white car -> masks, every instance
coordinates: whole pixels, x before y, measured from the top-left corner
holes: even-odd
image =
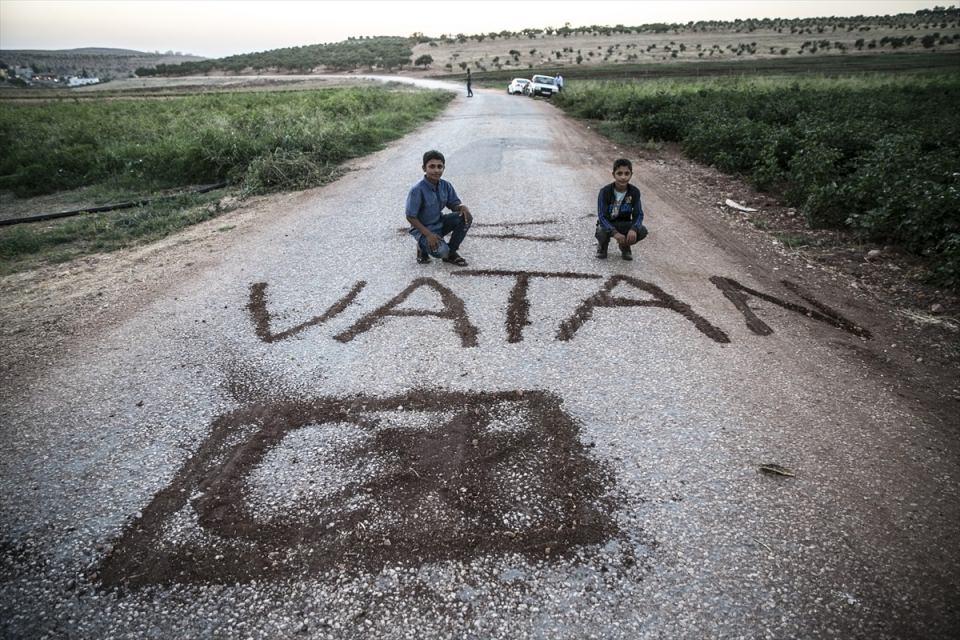
[[[507,91],[509,95],[518,94],[524,94],[526,88],[529,84],[530,80],[523,78],[514,78],[508,86]]]
[[[530,84],[526,88],[526,93],[532,96],[536,96],[541,95],[549,98],[558,91],[554,77],[542,75],[534,75],[531,80]]]

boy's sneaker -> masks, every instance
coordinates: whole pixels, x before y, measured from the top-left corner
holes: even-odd
[[[456,266],[467,266],[467,261],[455,251],[450,251],[447,257],[441,259],[443,262],[452,264]]]
[[[598,244],[598,247],[596,251],[596,258],[601,259],[606,259],[608,256],[608,245]]]
[[[621,256],[623,260],[633,260],[631,248],[627,247],[627,248],[621,250]]]
[[[417,264],[427,264],[431,262],[429,254],[424,251],[418,246],[417,251]]]

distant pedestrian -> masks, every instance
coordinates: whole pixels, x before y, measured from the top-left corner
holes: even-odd
[[[473,97],[471,73],[468,67],[467,72],[466,86],[467,88],[467,97]]]
[[[406,199],[405,212],[406,218],[411,227],[409,232],[417,241],[417,263],[424,264],[431,262],[430,256],[440,258],[445,262],[458,266],[467,266],[466,260],[458,254],[458,250],[472,223],[472,215],[468,207],[462,203],[451,183],[441,179],[445,166],[445,158],[439,151],[431,150],[423,155],[424,178],[411,188]],[[443,208],[448,208],[453,213],[443,214]],[[448,243],[443,238],[448,234],[452,234]]]
[[[558,93],[563,91],[564,78],[558,73],[555,78],[555,85],[556,83]]]
[[[617,240],[623,260],[632,260],[631,246],[643,240],[649,232],[643,224],[644,216],[639,189],[629,183],[632,176],[632,162],[622,158],[615,161],[613,167],[614,182],[605,186],[599,191],[597,204],[598,214],[595,236],[598,242],[596,257],[600,259],[606,259],[610,238]]]

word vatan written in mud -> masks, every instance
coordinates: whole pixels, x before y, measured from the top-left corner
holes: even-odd
[[[580,328],[589,321],[597,308],[653,307],[667,310],[680,315],[705,336],[718,343],[729,343],[730,339],[725,332],[697,313],[686,303],[671,295],[656,285],[632,276],[620,275],[605,276],[584,273],[495,270],[461,270],[450,275],[461,277],[514,278],[514,285],[509,296],[506,317],[507,341],[514,344],[523,340],[523,328],[530,324],[528,291],[532,279],[585,280],[603,280],[598,290],[580,302],[570,317],[561,322],[555,334],[558,341],[571,341]],[[479,330],[470,320],[463,300],[445,285],[430,277],[418,277],[392,298],[355,321],[350,327],[334,336],[337,341],[347,343],[393,317],[435,317],[449,320],[464,347],[477,346]],[[714,276],[709,279],[743,316],[749,330],[758,335],[770,335],[774,330],[758,317],[747,303],[750,298],[762,300],[866,339],[870,338],[871,333],[804,292],[795,284],[786,280],[780,281],[786,289],[810,305],[806,307],[748,287],[730,278]],[[264,342],[273,343],[289,338],[312,326],[323,324],[341,313],[354,303],[367,283],[361,280],[322,314],[285,330],[274,332],[267,306],[267,283],[251,284],[248,308],[252,315],[257,336]],[[422,288],[431,289],[439,294],[442,310],[400,308],[415,291]],[[642,299],[615,296],[611,293],[619,285],[629,286],[650,296]]]

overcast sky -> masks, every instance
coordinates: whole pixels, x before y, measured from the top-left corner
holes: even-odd
[[[639,25],[644,23],[760,17],[804,17],[894,14],[947,5],[951,2],[900,0],[848,1],[838,0],[690,0],[552,1],[516,0],[479,2],[453,0],[404,2],[372,0],[335,1],[141,0],[85,1],[81,0],[0,0],[0,49],[63,49],[94,46],[154,51],[174,50],[210,57],[343,40],[358,35],[408,35],[417,31],[431,35],[485,32],[549,26],[605,24]]]

